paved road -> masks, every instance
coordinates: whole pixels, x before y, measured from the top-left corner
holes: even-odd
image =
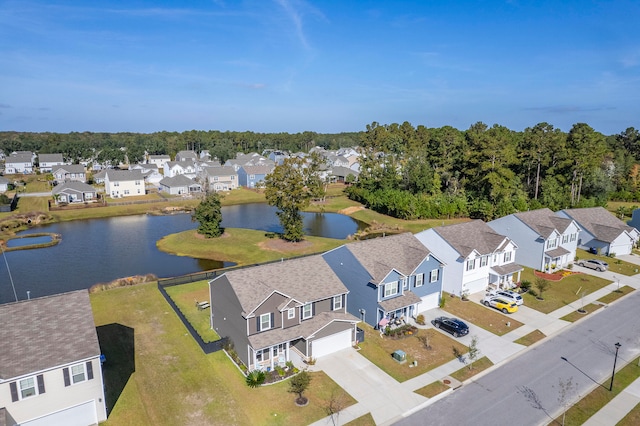
[[[498,368],[465,385],[448,396],[398,421],[399,425],[422,425],[427,424],[450,425],[538,425],[547,424],[561,412],[561,405],[558,400],[559,381],[570,379],[578,387],[573,400],[579,399],[600,383],[608,385],[613,366],[616,341],[621,343],[618,359],[618,369],[640,353],[640,316],[637,309],[640,304],[640,292],[636,292],[611,306],[591,315],[569,329],[558,334]]]

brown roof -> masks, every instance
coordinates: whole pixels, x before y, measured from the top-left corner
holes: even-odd
[[[634,228],[627,225],[612,214],[603,207],[595,207],[591,208],[569,209],[563,210],[568,216],[572,218],[584,229],[590,233],[598,240],[609,243],[612,242],[624,232],[631,232]]]
[[[416,295],[410,291],[405,291],[403,295],[379,302],[379,304],[386,312],[393,311],[414,304],[421,302],[421,298]]]
[[[400,234],[351,243],[345,246],[369,273],[372,277],[372,283],[378,284],[394,269],[405,275],[411,274],[430,253],[428,249],[411,233]]]
[[[552,258],[554,258],[562,256],[571,253],[570,251],[562,247],[557,247],[557,248],[550,250],[546,251],[545,254],[546,255]]]
[[[100,355],[100,349],[87,289],[62,294],[0,305],[0,359],[0,379],[9,379],[27,374],[49,369]]]
[[[274,292],[278,292],[296,300],[303,304],[333,296],[339,294],[348,293],[347,289],[320,255],[315,255],[308,257],[290,260],[231,271],[224,273],[240,302],[243,310],[243,315],[248,315]]]
[[[474,250],[483,255],[502,250],[509,240],[507,237],[496,232],[483,221],[478,219],[468,222],[433,228],[435,232],[451,245],[462,257],[467,258]]]
[[[531,211],[516,213],[513,215],[515,216],[541,236],[546,239],[556,230],[561,234],[568,228],[572,221],[573,220],[557,216],[554,212],[547,208],[540,209]]]
[[[510,263],[508,264],[490,267],[496,273],[501,276],[515,273],[516,272],[521,271],[524,269],[522,266],[515,263]]]

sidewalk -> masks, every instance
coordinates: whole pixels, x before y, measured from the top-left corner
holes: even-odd
[[[388,375],[353,349],[346,349],[318,360],[312,370],[322,370],[359,402],[339,412],[336,424],[344,424],[370,412],[376,424],[392,424],[404,415],[432,403],[436,400],[447,395],[450,390],[430,399],[417,394],[414,391],[446,377],[465,366],[460,360],[454,359],[421,375],[400,383]],[[544,314],[526,306],[520,306],[517,318],[523,325],[502,336],[498,336],[470,323],[472,330],[469,334],[458,339],[462,344],[469,346],[472,336],[477,336],[481,357],[485,356],[495,365],[479,374],[484,374],[504,362],[529,348],[513,342],[537,329],[548,337],[559,332],[572,323],[559,319],[570,313],[610,293],[618,289],[618,284],[612,273],[606,272],[600,273],[586,269],[578,268],[582,271],[614,282],[570,304],[548,314]],[[592,426],[602,426],[615,423],[611,419],[622,419],[640,400],[640,378],[586,422]],[[422,313],[425,317],[426,325],[415,325],[421,328],[431,328],[431,320],[439,316],[452,316],[444,310],[434,309]],[[632,277],[620,276],[620,286],[628,285],[636,289],[640,288],[640,274]],[[327,417],[313,424],[315,426],[334,425],[335,418]],[[471,303],[479,303],[484,294],[470,295]]]

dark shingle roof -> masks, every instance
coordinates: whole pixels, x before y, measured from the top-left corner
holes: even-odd
[[[531,211],[516,213],[513,215],[515,216],[545,239],[547,239],[555,230],[562,234],[568,227],[573,220],[559,217],[553,212],[547,208],[540,209]]]
[[[59,153],[55,154],[39,154],[38,157],[40,163],[47,162],[45,163],[54,162],[63,162],[63,155]]]
[[[430,253],[428,249],[411,233],[405,233],[401,234],[367,240],[348,244],[346,247],[369,273],[372,278],[372,283],[378,284],[394,269],[405,275],[411,274],[415,269]]]
[[[196,182],[186,176],[182,175],[177,175],[173,177],[166,177],[160,180],[159,184],[169,187],[174,187],[189,186],[195,184]]]
[[[105,173],[110,182],[121,181],[143,180],[142,174],[140,170],[120,170],[110,169]]]
[[[618,219],[603,207],[595,207],[591,208],[569,209],[562,210],[572,218],[583,228],[593,235],[599,240],[610,243],[620,236],[624,232],[631,232],[634,228],[627,225]]]
[[[92,186],[82,182],[74,181],[70,181],[72,182],[68,182],[55,186],[52,190],[52,194],[59,194],[67,189],[71,189],[80,192],[96,192],[96,189]]]
[[[496,232],[484,222],[479,219],[468,222],[433,228],[435,232],[451,245],[461,256],[465,258],[475,250],[482,255],[489,254],[501,250],[508,241],[508,238]]]
[[[0,305],[0,358],[0,378],[8,379],[31,373],[48,369],[100,355],[100,349],[87,289],[62,294]]]
[[[71,165],[61,165],[53,166],[52,171],[53,175],[61,169],[69,173],[85,173],[85,167],[81,164],[73,164]]]

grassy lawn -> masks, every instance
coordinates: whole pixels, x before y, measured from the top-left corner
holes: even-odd
[[[570,322],[574,322],[599,309],[603,307],[601,304],[586,304],[583,310],[587,312],[582,312],[582,313],[577,310],[561,318],[563,320]]]
[[[635,289],[629,286],[624,286],[617,290],[616,290],[598,299],[600,302],[608,304],[630,293],[635,290]]]
[[[587,420],[614,398],[636,379],[640,377],[640,368],[638,364],[639,359],[637,358],[623,368],[616,372],[613,389],[610,393],[609,388],[609,380],[604,381],[606,386],[599,386],[567,410],[565,418],[565,425],[570,426],[576,426],[584,424]],[[562,424],[562,415],[556,419],[557,424]],[[639,424],[637,423],[628,423],[631,424]]]
[[[288,382],[252,389],[246,386],[242,375],[223,352],[205,355],[185,330],[153,283],[121,288],[90,294],[95,321],[100,330],[129,330],[129,333],[102,333],[103,351],[108,359],[105,365],[105,381],[107,388],[107,402],[112,409],[105,425],[164,425],[187,424],[245,425],[268,424],[307,424],[326,417],[325,407],[333,392],[341,392],[340,388],[323,373],[312,373],[311,387],[305,394],[311,402],[305,407],[296,407],[293,394],[287,392]],[[355,402],[349,396],[347,406]],[[125,334],[129,334],[133,339],[126,339]]]
[[[622,275],[629,276],[637,274],[640,269],[640,266],[635,264],[629,263],[622,260],[602,255],[593,254],[581,249],[576,249],[576,256],[580,259],[598,259],[606,262],[609,264],[609,268],[608,268],[610,272],[617,273]]]
[[[394,218],[376,212],[368,209],[362,209],[349,215],[355,219],[356,219],[377,227],[383,226],[393,230],[406,231],[416,233],[433,227],[469,221],[469,218],[443,219],[431,219],[415,220],[411,221]]]
[[[415,392],[427,398],[432,398],[437,395],[449,389],[449,387],[440,381],[436,381],[426,386],[416,390]]]
[[[547,336],[539,330],[538,331],[537,329],[532,332],[514,341],[514,343],[520,344],[525,346],[529,346],[545,338]]]
[[[451,377],[461,382],[463,382],[468,379],[494,365],[487,357],[482,357],[474,362],[471,369],[467,366],[462,368],[451,374]]]
[[[515,319],[518,313],[507,315],[503,314],[495,309],[486,307],[471,301],[463,301],[459,298],[455,297],[450,297],[449,293],[443,293],[443,297],[446,301],[443,310],[451,316],[458,317],[495,334],[501,336],[523,325],[523,324]],[[510,326],[506,325],[510,322]]]
[[[200,310],[195,306],[195,302],[209,301],[209,289],[207,280],[192,283],[167,287],[166,291],[188,321],[196,330],[204,342],[209,342],[219,340],[220,336],[210,327],[210,309],[204,309]]]
[[[579,300],[582,292],[589,294],[611,283],[610,281],[597,277],[586,274],[577,273],[568,276],[559,281],[549,281],[550,285],[543,295],[544,300],[539,300],[529,293],[525,293],[523,297],[525,305],[544,313],[548,313],[572,303],[577,302],[576,309],[579,308]],[[532,269],[525,268],[520,278],[532,282],[532,289],[537,290],[535,286],[536,278]]]
[[[365,415],[353,420],[352,421],[345,424],[345,426],[375,426],[375,422],[371,414],[369,413]]]
[[[194,229],[166,236],[157,242],[157,247],[161,250],[169,253],[190,257],[234,262],[240,265],[244,265],[263,262],[313,253],[325,252],[346,243],[348,241],[321,237],[305,236],[304,243],[285,243],[286,246],[279,245],[273,247],[285,247],[284,249],[270,248],[270,243],[279,243],[280,240],[267,238],[264,231],[235,228],[227,228],[224,235],[218,238],[206,239],[198,235]]]
[[[617,426],[635,426],[640,424],[640,404],[637,404],[619,423],[618,421]]]
[[[433,329],[420,329],[417,334],[396,340],[389,337],[381,337],[379,332],[367,325],[362,324],[358,325],[365,330],[365,341],[360,343],[360,353],[396,380],[402,382],[422,374],[432,369],[455,359],[454,349],[461,353],[466,353],[468,348],[454,339],[448,337]],[[407,362],[400,364],[392,358],[392,353],[399,349],[405,351],[407,358]],[[431,349],[426,349],[423,344],[418,338],[420,335],[428,337]],[[409,367],[413,361],[417,361],[418,365],[414,367]]]

